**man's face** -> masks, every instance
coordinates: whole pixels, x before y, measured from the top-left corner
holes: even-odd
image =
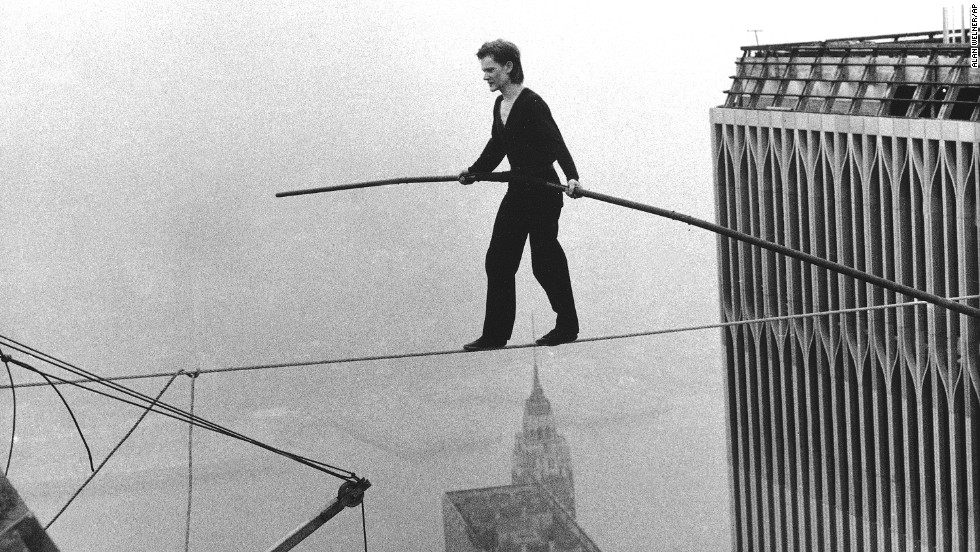
[[[482,71],[484,75],[483,78],[488,83],[490,91],[493,92],[500,90],[505,84],[510,83],[509,72],[512,67],[510,62],[503,66],[493,60],[492,56],[488,56],[480,59]]]

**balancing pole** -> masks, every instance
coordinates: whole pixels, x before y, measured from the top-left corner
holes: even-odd
[[[664,217],[708,230],[714,233],[757,246],[840,274],[945,308],[958,313],[980,319],[980,309],[964,304],[844,265],[719,225],[700,219],[672,211],[609,195],[578,188],[575,193],[576,196],[586,197],[607,203]],[[526,181],[565,191],[567,186],[547,181],[545,179],[524,177]],[[493,180],[487,174],[478,180]]]
[[[331,186],[280,192],[275,194],[277,198],[301,195],[347,190],[401,184],[447,182],[458,181],[460,175],[446,175],[396,178]]]
[[[686,223],[726,237],[754,245],[874,285],[969,316],[980,319],[980,309],[905,285],[844,265],[700,219],[672,211],[609,195],[577,188],[574,197],[584,197]],[[278,193],[276,197],[397,184],[458,181],[461,175],[446,176],[431,176],[408,178],[399,178],[329,187]],[[554,188],[566,192],[567,186],[549,181],[543,178],[508,172],[476,173],[463,175],[470,181],[520,182]]]

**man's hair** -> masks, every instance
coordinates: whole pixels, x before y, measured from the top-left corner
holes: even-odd
[[[524,76],[520,58],[520,52],[517,46],[511,42],[499,39],[482,44],[476,55],[480,59],[489,57],[498,64],[504,65],[508,62],[513,62],[513,68],[510,74],[510,80],[516,84],[520,84],[524,81]]]

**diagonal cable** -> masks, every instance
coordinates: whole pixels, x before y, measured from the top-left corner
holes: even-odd
[[[47,376],[66,384],[74,385],[91,392],[128,404],[142,408],[146,408],[162,415],[240,440],[290,459],[307,466],[346,481],[354,481],[358,478],[353,472],[282,450],[199,417],[191,415],[166,403],[153,400],[146,396],[102,378],[95,381],[89,380],[71,381],[39,370],[32,366],[15,359],[9,359],[12,363],[39,374]],[[91,387],[83,384],[100,383],[130,396],[133,400]],[[14,345],[14,349],[39,359],[38,354],[32,354]],[[78,373],[69,366],[55,365],[77,375]]]
[[[110,452],[95,470],[75,492],[53,518],[49,521],[45,527],[45,531],[56,521],[82,491],[94,478],[101,470],[115,453],[136,429],[150,411],[152,407],[160,398],[169,387],[177,376],[183,372],[183,369],[173,374],[173,375],[154,400],[150,407],[146,408],[134,424],[130,429]]]
[[[190,542],[192,514],[193,478],[193,432],[194,424],[188,424],[188,489],[186,513],[185,544],[185,552],[189,552],[190,548]],[[195,403],[195,390],[198,373],[189,374],[191,378],[190,393],[190,401],[189,414],[194,417]]]
[[[64,396],[47,374],[39,373],[57,394],[66,408],[75,426],[85,448],[90,465],[90,468],[94,473],[95,469],[92,454],[89,446],[78,421],[72,409]]]
[[[8,456],[4,473],[5,478],[8,475],[14,448],[17,425],[17,406],[16,385],[14,384],[8,358],[4,355],[2,350],[0,350],[0,357],[5,365],[10,383],[10,387],[12,394],[12,426]]]
[[[365,506],[363,496],[361,502],[361,507],[362,527],[364,548],[364,552],[368,552],[367,534],[366,527],[366,521]]]

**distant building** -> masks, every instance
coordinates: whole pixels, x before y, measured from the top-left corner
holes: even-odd
[[[598,552],[598,548],[575,521],[575,499],[570,450],[565,438],[558,433],[549,400],[545,397],[535,365],[532,393],[525,403],[522,430],[515,438],[511,485],[447,492],[443,500],[444,532],[447,552]]]
[[[980,320],[932,306],[921,305],[733,326],[724,331],[734,550],[890,550],[980,551]],[[969,42],[958,29],[959,43],[942,40],[940,32],[745,47],[724,106],[711,109],[717,219],[723,225],[947,298],[980,295],[977,199],[980,192],[980,71],[972,61]],[[907,302],[907,297],[723,237],[718,241],[721,318],[733,322]]]
[[[550,402],[545,396],[539,378],[537,367],[535,365],[532,393],[526,400],[521,433],[516,433],[512,467],[512,485],[530,485],[537,482],[543,485],[557,500],[566,511],[574,518],[575,514],[575,498],[570,449],[564,437],[558,434]]]
[[[0,473],[0,552],[58,552],[58,548],[47,534],[34,515],[28,508],[13,486],[4,475]]]

